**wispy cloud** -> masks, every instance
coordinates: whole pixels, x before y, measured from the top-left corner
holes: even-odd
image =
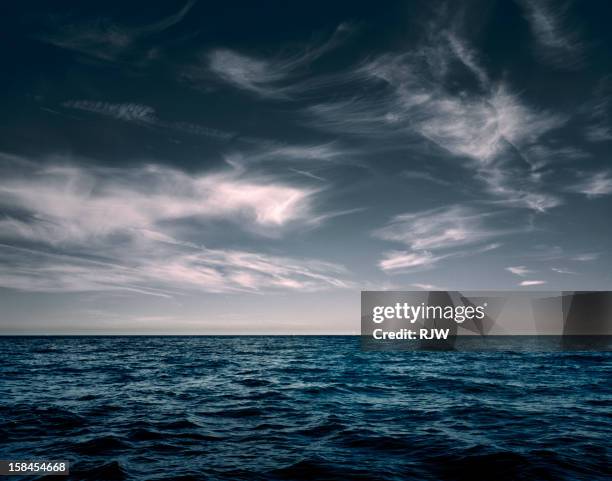
[[[410,286],[423,290],[446,290],[442,288],[432,284],[418,283],[414,283]]]
[[[449,186],[453,184],[440,176],[434,175],[430,173],[425,171],[410,170],[406,170],[401,173],[403,178],[418,180],[422,180],[440,185]]]
[[[430,267],[446,256],[437,256],[427,251],[414,252],[404,251],[390,251],[385,253],[383,258],[379,263],[379,267],[385,271],[410,271]]]
[[[327,182],[327,179],[324,178],[313,173],[309,171],[302,170],[293,168],[291,168],[290,171],[294,172],[300,175],[313,179],[323,182]]]
[[[585,135],[588,140],[594,142],[606,142],[612,140],[612,128],[606,123],[599,122],[601,123],[595,123],[585,126]]]
[[[524,266],[513,266],[511,267],[507,267],[506,270],[507,270],[513,274],[520,276],[525,276],[531,273],[532,273],[532,271]]]
[[[181,235],[181,222],[189,219],[192,229],[205,231],[209,221],[233,222],[240,229],[267,236],[293,225],[310,225],[323,222],[325,214],[314,212],[313,201],[318,189],[283,183],[272,177],[232,171],[190,175],[180,171],[153,165],[140,169],[120,169],[67,166],[63,165],[26,169],[21,176],[18,169],[0,183],[0,204],[7,213],[0,221],[0,263],[2,267],[0,286],[31,291],[70,292],[105,290],[122,290],[154,295],[175,295],[189,289],[208,292],[257,291],[273,289],[308,290],[350,286],[344,267],[314,259],[302,259],[229,248],[207,248],[197,241],[198,236],[186,238]]]
[[[281,183],[270,177],[256,176],[228,171],[191,176],[179,171],[154,165],[141,169],[122,169],[119,177],[113,169],[91,169],[61,166],[44,168],[27,178],[5,179],[0,185],[0,203],[31,213],[29,221],[7,218],[0,221],[4,235],[10,234],[57,241],[89,238],[135,228],[151,228],[158,223],[189,218],[234,220],[244,226],[271,229],[282,227],[293,222],[307,222],[314,217],[312,202],[317,189]]]
[[[526,281],[521,281],[519,284],[519,286],[524,287],[534,286],[543,285],[547,283],[546,281],[540,280],[524,280]]]
[[[253,58],[225,49],[218,49],[208,55],[209,69],[222,79],[238,88],[251,91],[262,96],[271,97],[284,96],[279,87],[274,87],[274,84],[286,78],[292,68],[292,63],[286,61],[275,64],[269,61]]]
[[[478,79],[482,87],[486,88],[490,83],[489,76],[486,71],[482,66],[480,60],[476,51],[455,32],[449,31],[446,35],[448,42],[448,44],[458,60]]]
[[[211,74],[226,83],[238,89],[250,92],[262,97],[271,98],[287,98],[302,89],[295,84],[290,84],[286,82],[300,74],[301,70],[329,51],[338,46],[352,29],[349,24],[343,23],[338,26],[330,39],[318,45],[306,47],[296,54],[268,59],[248,55],[225,48],[216,49],[207,53],[200,64],[191,66],[183,72],[184,77],[196,83],[202,82]]]
[[[612,76],[607,75],[600,80],[594,91],[593,96],[581,109],[587,120],[584,130],[585,136],[588,141],[596,143],[610,141],[612,140],[612,119],[610,115],[612,104]]]
[[[553,262],[563,261],[586,262],[593,261],[599,258],[601,254],[597,252],[584,252],[578,253],[572,252],[568,252],[558,245],[553,245],[542,244],[534,246],[530,251],[521,252],[520,256],[523,257],[528,258],[536,262]]]
[[[396,216],[383,228],[374,233],[378,237],[387,240],[399,242],[408,245],[412,250],[435,249],[441,249],[483,242],[502,233],[485,225],[487,215],[468,207],[458,205],[447,208],[436,209],[412,214],[404,214]]]
[[[113,118],[122,121],[131,122],[145,126],[155,127],[175,130],[195,135],[201,135],[221,139],[228,139],[234,136],[234,133],[224,131],[213,128],[191,123],[180,121],[164,121],[159,118],[154,108],[150,106],[134,103],[114,103],[101,101],[79,100],[72,100],[63,103],[63,107],[78,110],[89,112]]]
[[[101,60],[114,61],[131,50],[138,41],[151,35],[167,30],[181,21],[195,4],[195,0],[189,0],[180,10],[156,22],[147,25],[133,26],[122,25],[115,22],[111,19],[102,17],[86,23],[71,23],[69,19],[56,17],[50,33],[38,37],[43,41],[59,47],[78,52]]]
[[[612,194],[612,173],[606,170],[594,173],[580,173],[581,179],[575,184],[567,189],[571,192],[583,194],[591,198],[603,196]]]
[[[571,260],[579,262],[586,262],[593,261],[598,259],[600,255],[599,253],[583,253],[585,254],[581,254],[571,257]]]
[[[550,269],[553,270],[551,271],[561,274],[573,274],[571,275],[577,274],[577,273],[571,270],[564,268],[558,268],[554,267]]]
[[[311,291],[330,288],[346,288],[352,285],[346,278],[346,272],[341,266],[310,259],[298,259],[237,250],[211,249],[172,244],[142,238],[136,243],[123,244],[120,248],[102,250],[98,260],[92,260],[86,255],[63,255],[42,250],[24,249],[0,243],[0,263],[3,267],[0,276],[0,286],[7,288],[33,292],[61,292],[124,291],[142,294],[167,297],[180,295],[186,292],[257,292],[275,290],[290,290]]]
[[[563,125],[567,120],[566,116],[530,107],[504,83],[491,81],[473,55],[467,60],[467,52],[472,50],[456,34],[436,35],[428,37],[433,44],[426,44],[406,53],[385,54],[366,62],[351,74],[354,79],[371,83],[371,93],[366,97],[357,97],[311,106],[307,111],[317,117],[320,127],[343,131],[375,135],[406,134],[414,131],[453,154],[470,158],[485,165],[510,148],[526,147],[532,145],[546,133]],[[481,88],[463,91],[458,94],[451,90],[452,64],[458,61],[468,65],[469,71],[479,82]]]
[[[435,209],[417,213],[397,215],[384,227],[374,232],[375,237],[404,244],[411,250],[386,252],[378,267],[386,271],[405,271],[430,267],[442,260],[451,257],[476,254],[489,251],[500,246],[489,243],[471,251],[456,250],[469,245],[481,244],[497,236],[510,233],[510,230],[498,228],[487,225],[490,215],[462,205],[458,205],[445,208]]]
[[[520,207],[543,212],[563,203],[558,196],[545,192],[540,178],[532,174],[556,156],[577,153],[562,146],[550,147],[542,146],[542,139],[566,124],[568,116],[530,106],[503,81],[492,81],[474,51],[456,31],[441,28],[425,36],[425,43],[408,52],[385,54],[365,62],[346,77],[368,85],[368,95],[340,99],[307,107],[305,113],[313,119],[309,125],[319,129],[392,141],[401,148],[419,148],[424,140],[455,156],[482,181],[487,192],[509,207]],[[474,78],[474,85],[459,92],[453,87],[453,75],[461,68]]]
[[[86,111],[100,114],[112,117],[121,120],[147,123],[149,124],[158,122],[154,109],[150,106],[133,103],[112,103],[99,101],[77,100],[64,102],[63,106],[68,108]]]
[[[563,162],[569,162],[589,158],[590,154],[578,147],[566,145],[564,146],[554,145],[550,145],[542,141],[537,143],[532,144],[524,148],[521,153],[525,159],[531,166],[533,171],[531,175],[540,176],[543,167],[548,167],[552,164]]]
[[[263,141],[255,144],[255,148],[252,152],[248,154],[248,162],[275,161],[304,163],[309,165],[313,165],[318,162],[328,163],[335,162],[342,162],[349,158],[354,164],[354,158],[359,154],[354,149],[350,149],[343,146],[337,142],[332,142],[308,144],[291,144],[275,142]]]
[[[521,0],[520,3],[524,10],[533,35],[536,41],[537,51],[542,59],[552,65],[564,69],[573,69],[582,65],[585,57],[585,44],[580,38],[578,30],[570,26],[567,16],[568,3],[563,3],[550,0]]]
[[[489,163],[497,156],[505,151],[508,147],[528,145],[550,130],[560,126],[566,121],[563,117],[545,112],[538,112],[527,107],[514,95],[508,92],[507,87],[502,86],[492,91],[488,98],[463,99],[459,98],[442,98],[430,103],[428,114],[419,127],[421,134],[452,153],[469,157],[483,164]]]

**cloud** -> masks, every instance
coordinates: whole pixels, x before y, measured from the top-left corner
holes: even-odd
[[[580,254],[570,258],[570,260],[581,262],[586,262],[593,261],[598,259],[600,255],[599,253],[583,253],[585,254]]]
[[[439,185],[448,186],[452,185],[452,183],[444,179],[439,176],[435,176],[429,172],[412,170],[406,170],[401,173],[402,177],[409,179],[422,180],[434,183]]]
[[[568,116],[530,106],[504,82],[491,80],[473,50],[455,31],[441,28],[425,36],[426,42],[407,52],[384,54],[365,62],[348,75],[344,81],[358,82],[367,86],[368,94],[316,104],[306,108],[305,114],[312,119],[307,124],[319,129],[386,140],[400,148],[423,149],[423,140],[453,155],[482,182],[487,192],[498,199],[499,204],[543,212],[563,203],[559,197],[545,192],[540,178],[533,173],[554,158],[584,153],[561,146],[547,147],[542,140],[567,123]],[[455,74],[463,69],[473,79],[473,85],[457,92]]]
[[[0,182],[0,205],[5,214],[0,219],[0,266],[0,286],[38,292],[127,291],[151,295],[174,296],[186,291],[218,292],[282,290],[315,290],[327,288],[343,288],[351,285],[343,266],[314,259],[303,259],[230,248],[209,248],[192,239],[182,237],[182,222],[188,219],[192,229],[206,231],[209,221],[231,222],[241,229],[268,236],[294,225],[312,225],[323,221],[325,214],[314,212],[313,199],[318,190],[281,182],[273,177],[234,171],[192,174],[155,165],[121,169],[51,165],[34,169],[24,163],[23,175],[16,169]]]
[[[323,182],[327,182],[327,179],[326,179],[311,172],[292,168],[289,170],[303,176]]]
[[[265,97],[281,97],[285,95],[278,89],[270,86],[287,77],[292,65],[286,63],[274,64],[268,61],[253,58],[225,49],[219,49],[210,53],[208,57],[209,65],[210,70],[223,80],[231,84],[240,89],[251,91]]]
[[[534,172],[532,175],[540,175],[542,168],[561,161],[567,161],[569,162],[589,158],[590,154],[579,148],[571,146],[560,146],[548,145],[545,143],[536,143],[526,147],[521,153],[527,162],[531,165]]]
[[[595,123],[585,127],[585,135],[587,139],[592,142],[606,142],[612,140],[612,128],[606,124],[600,123]]]
[[[495,243],[491,243],[484,246],[479,249],[480,252],[487,252],[493,250],[498,249],[504,244],[497,242],[493,242]]]
[[[93,169],[59,166],[42,168],[27,178],[5,179],[0,186],[0,204],[25,211],[30,217],[26,220],[6,218],[0,222],[4,236],[28,237],[59,242],[110,234],[128,229],[151,228],[159,223],[189,218],[214,219],[231,219],[244,225],[272,229],[279,228],[294,222],[308,223],[315,215],[312,209],[312,199],[318,190],[276,182],[273,178],[262,176],[257,177],[231,172],[210,173],[191,176],[183,172],[154,165],[141,169]]]
[[[423,290],[427,290],[431,291],[432,290],[445,290],[433,284],[415,283],[414,283],[410,286]]]
[[[122,244],[121,248],[101,249],[102,260],[93,260],[87,255],[67,255],[0,244],[0,263],[3,267],[0,276],[0,286],[30,292],[62,292],[123,291],[156,296],[168,297],[180,295],[186,292],[258,292],[276,290],[316,291],[322,289],[351,287],[351,283],[345,280],[346,272],[341,266],[310,259],[299,259],[275,256],[245,251],[180,246],[142,238],[135,243]]]
[[[551,270],[557,273],[562,274],[577,274],[577,273],[568,269],[564,268],[558,268],[553,267]]]
[[[532,33],[536,41],[537,51],[541,59],[553,66],[566,70],[571,70],[583,65],[585,53],[585,44],[580,39],[578,31],[569,26],[566,11],[569,5],[547,0],[521,0],[520,3],[524,10]]]
[[[382,239],[398,242],[408,245],[412,250],[435,249],[441,249],[477,243],[485,241],[501,234],[501,232],[485,226],[485,222],[488,216],[471,208],[459,205],[410,214],[404,214],[396,216],[384,227],[375,232],[376,236]]]
[[[67,19],[55,18],[55,23],[48,34],[39,36],[40,40],[58,47],[78,52],[101,60],[114,61],[134,48],[139,40],[166,30],[179,23],[184,18],[194,5],[196,1],[190,0],[178,11],[156,22],[147,25],[133,26],[120,25],[107,18],[101,18],[87,22],[68,23]]]
[[[102,115],[123,121],[130,122],[146,126],[170,129],[183,132],[190,134],[206,136],[221,139],[228,139],[234,136],[234,133],[224,131],[196,124],[185,122],[172,122],[159,119],[154,108],[150,106],[134,103],[113,103],[101,101],[79,100],[72,100],[63,103],[63,107],[71,109],[80,110]]]
[[[557,245],[540,244],[533,247],[531,251],[522,252],[521,256],[531,259],[537,262],[566,261],[586,262],[595,260],[600,257],[600,253],[594,252],[575,253],[567,252],[561,247]]]
[[[219,48],[208,52],[204,59],[205,68],[200,65],[191,66],[184,72],[183,76],[196,84],[207,78],[209,72],[222,81],[238,89],[250,92],[262,97],[283,99],[301,91],[306,85],[287,84],[287,81],[293,79],[300,74],[301,70],[329,51],[337,47],[353,29],[350,25],[343,23],[338,26],[330,39],[320,45],[308,47],[295,55],[280,57],[269,59],[251,56],[225,48]]]
[[[432,266],[445,256],[436,256],[427,251],[414,252],[402,251],[391,251],[384,254],[384,258],[379,263],[379,267],[385,271],[406,271],[425,268]]]
[[[491,83],[488,75],[484,68],[480,64],[480,60],[475,52],[463,39],[453,32],[447,32],[447,36],[448,44],[458,60],[460,60],[474,75],[478,80],[482,86],[486,88]]]
[[[483,245],[472,251],[456,250],[469,245],[482,244],[490,239],[511,232],[506,229],[501,229],[487,225],[490,215],[462,205],[455,206],[396,216],[384,227],[375,231],[374,236],[389,241],[401,243],[407,246],[410,250],[386,252],[378,267],[386,271],[405,271],[432,267],[443,259],[457,256],[472,255],[489,251],[499,247],[499,243]]]
[[[157,120],[154,109],[150,106],[133,103],[113,103],[97,101],[77,100],[64,102],[63,106],[69,108],[96,113],[112,117],[121,120],[148,123],[155,123]]]
[[[285,167],[288,163],[303,164],[310,166],[338,163],[349,163],[356,166],[355,157],[360,153],[355,149],[350,149],[335,141],[331,142],[304,144],[291,144],[262,139],[254,139],[240,137],[236,140],[242,140],[246,146],[246,148],[225,156],[226,162],[237,169],[243,169],[247,166],[257,163],[280,164]]]
[[[426,37],[429,42],[406,53],[388,53],[367,61],[346,77],[369,84],[370,90],[367,97],[356,97],[311,106],[306,111],[322,122],[321,127],[340,131],[383,136],[398,134],[405,136],[410,130],[417,133],[455,155],[467,157],[485,165],[509,149],[532,145],[545,134],[565,124],[568,117],[530,107],[503,82],[492,82],[478,63],[476,56],[464,40],[455,33],[442,30],[441,34],[437,32]],[[477,81],[479,87],[455,92],[452,87],[454,70],[457,64],[468,66],[468,71]]]
[[[285,65],[280,65],[274,66],[267,60],[253,58],[233,51],[228,49],[218,49],[208,53],[208,64],[211,71],[221,79],[241,89],[249,90],[264,96],[275,96],[274,90],[269,90],[268,85],[285,78],[287,74]]]
[[[612,76],[606,74],[598,83],[593,93],[593,98],[586,102],[581,111],[586,117],[586,124],[584,127],[585,136],[587,140],[594,143],[605,142],[612,140],[612,133],[610,112],[612,105]]]
[[[181,22],[195,4],[197,0],[188,0],[182,8],[174,14],[162,19],[155,23],[143,26],[135,30],[139,33],[144,34],[149,34],[161,32],[166,30]]]
[[[536,286],[546,284],[546,281],[540,280],[524,280],[526,281],[522,281],[517,285],[524,287],[532,286]]]
[[[487,98],[464,99],[460,98],[442,98],[429,102],[423,118],[418,128],[422,135],[445,149],[456,155],[469,157],[483,164],[487,164],[509,147],[526,145],[533,142],[547,132],[563,124],[566,119],[553,114],[537,112],[524,106],[517,97],[509,93],[504,85],[493,91]]]
[[[327,142],[329,143],[307,145],[275,144],[269,146],[269,148],[255,156],[257,160],[262,159],[278,159],[282,160],[311,162],[314,161],[333,161],[351,154],[352,152],[339,146],[337,142]]]
[[[537,182],[530,178],[524,161],[530,159],[525,152],[546,133],[562,125],[567,121],[564,117],[546,112],[539,112],[523,105],[517,97],[509,93],[506,86],[500,85],[484,97],[457,97],[438,93],[430,95],[428,99],[413,106],[412,99],[402,117],[411,118],[412,126],[420,135],[456,156],[471,159],[473,163],[466,163],[467,167],[476,171],[478,177],[485,185],[489,193],[504,200],[507,205],[541,211],[560,205],[561,201],[555,196],[541,192]],[[511,159],[517,152],[520,157],[514,163]]]
[[[305,123],[311,127],[328,132],[348,134],[355,136],[363,136],[380,139],[410,137],[410,132],[406,123],[406,117],[399,108],[391,103],[389,98],[373,92],[367,97],[355,97],[311,105],[305,109],[305,114],[308,119]]]
[[[507,270],[513,274],[520,276],[525,276],[533,272],[524,266],[515,266],[513,267],[507,267],[506,270]]]
[[[612,194],[612,173],[609,171],[602,171],[594,173],[584,173],[578,174],[583,178],[574,185],[569,187],[567,191],[583,194],[590,198],[599,197]]]

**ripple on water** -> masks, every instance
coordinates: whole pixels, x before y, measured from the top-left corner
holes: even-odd
[[[101,338],[0,339],[0,417],[1,455],[16,458],[50,455],[70,460],[74,479],[147,481],[151,480],[374,480],[570,480],[609,481],[611,452],[612,353],[563,352],[529,353],[510,343],[505,352],[471,353],[366,353],[359,350],[358,340],[350,337],[296,337],[246,337]]]

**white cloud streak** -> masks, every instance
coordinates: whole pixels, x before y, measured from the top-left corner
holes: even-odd
[[[549,64],[565,70],[571,70],[581,66],[584,60],[585,52],[584,42],[581,41],[577,30],[570,27],[566,17],[567,3],[554,2],[550,0],[521,0],[520,3],[523,8],[533,35],[536,41],[536,50],[541,58]]]
[[[375,232],[376,236],[383,239],[402,243],[408,245],[412,250],[435,249],[441,249],[483,242],[502,233],[494,229],[485,227],[484,222],[487,215],[464,206],[458,205],[447,208],[436,209],[412,214],[404,214],[394,217],[388,225]]]
[[[292,68],[291,63],[282,62],[277,64],[264,60],[249,57],[227,49],[219,49],[211,52],[208,56],[209,69],[221,79],[237,88],[250,91],[265,97],[285,97],[284,91],[273,85],[286,78]]]
[[[267,236],[293,225],[308,225],[323,221],[323,214],[314,213],[312,203],[317,190],[279,182],[271,177],[249,175],[232,171],[193,175],[170,169],[152,165],[142,169],[122,169],[120,173],[112,169],[59,166],[43,167],[29,176],[5,178],[0,183],[0,204],[8,214],[0,219],[1,263],[0,286],[28,291],[69,292],[104,290],[121,290],[154,295],[174,295],[186,291],[221,292],[246,291],[256,292],[272,289],[307,290],[347,287],[346,272],[341,266],[312,259],[301,259],[226,248],[212,249],[179,237],[181,221],[189,219],[192,226],[204,226],[211,220],[231,222],[240,228]],[[32,248],[15,247],[14,241]]]
[[[607,142],[612,140],[612,129],[609,125],[602,123],[595,123],[585,127],[585,135],[587,139],[592,142]]]
[[[590,198],[600,197],[612,194],[612,173],[609,171],[602,171],[594,173],[581,173],[580,175],[582,179],[567,189],[571,192],[582,194]]]
[[[234,217],[239,221],[267,227],[281,227],[293,221],[306,221],[312,214],[311,203],[316,190],[278,183],[267,177],[251,178],[230,172],[191,176],[175,170],[152,165],[142,170],[121,170],[122,179],[117,179],[112,170],[97,170],[72,167],[47,167],[28,178],[6,180],[0,186],[0,199],[3,204],[25,209],[40,221],[33,226],[28,224],[36,237],[62,238],[62,231],[69,238],[104,234],[128,228],[147,228],[159,222],[193,217],[212,218]],[[3,225],[15,225],[15,221],[4,220]]]
[[[113,118],[118,120],[135,123],[145,126],[176,130],[190,134],[206,136],[225,140],[234,136],[234,133],[222,131],[217,129],[187,122],[173,122],[161,120],[157,115],[155,109],[151,106],[134,103],[114,103],[101,101],[79,100],[72,100],[64,103],[62,107],[89,112]]]
[[[612,106],[612,77],[609,74],[600,80],[594,92],[593,98],[584,105],[582,110],[588,120],[584,128],[586,140],[596,143],[611,141],[612,137],[611,118],[610,114]]]
[[[442,288],[432,284],[420,283],[414,283],[410,286],[423,290],[427,290],[429,291],[434,290],[446,290]]]
[[[0,286],[8,288],[32,292],[68,292],[123,291],[149,295],[168,297],[180,295],[187,292],[257,292],[275,290],[317,291],[321,289],[350,287],[351,283],[343,279],[347,274],[341,266],[310,259],[295,259],[244,251],[182,246],[133,237],[131,243],[122,245],[120,249],[100,250],[103,260],[90,260],[87,256],[69,255],[60,255],[41,250],[20,249],[0,243],[0,263],[4,266],[0,275]]]
[[[553,270],[551,271],[561,274],[569,274],[574,275],[578,273],[565,268],[558,268],[554,267],[550,269]]]
[[[52,32],[39,38],[50,44],[106,61],[114,61],[130,50],[137,41],[168,29],[177,24],[184,18],[195,4],[195,0],[189,0],[179,11],[149,25],[133,26],[120,25],[107,18],[99,18],[92,22],[86,23],[69,23],[64,19],[56,19],[57,24],[52,26]]]
[[[521,276],[525,276],[531,273],[532,273],[532,271],[524,266],[512,266],[505,269],[515,275]]]
[[[406,170],[401,173],[402,177],[407,179],[422,180],[437,184],[439,185],[448,186],[452,185],[452,183],[444,179],[440,176],[434,175],[428,172],[422,171],[410,170]]]
[[[415,147],[419,138],[424,139],[455,156],[482,181],[488,193],[497,198],[500,204],[543,212],[563,203],[558,196],[544,192],[540,178],[531,174],[552,160],[562,147],[540,147],[543,138],[566,124],[568,116],[530,107],[503,82],[493,82],[480,64],[477,56],[464,40],[454,31],[441,29],[440,33],[427,36],[428,42],[411,52],[382,55],[366,62],[352,73],[352,80],[368,84],[370,93],[366,96],[343,99],[311,106],[305,110],[313,119],[310,125],[317,128],[351,134],[392,140],[403,147]],[[452,74],[462,67],[474,78],[474,86],[458,93],[452,89]]]
[[[451,257],[476,254],[489,251],[498,247],[498,244],[488,244],[471,251],[455,250],[466,246],[481,244],[493,238],[511,232],[506,229],[496,228],[486,225],[491,215],[461,205],[396,216],[384,227],[374,232],[374,236],[389,241],[401,243],[407,246],[411,250],[391,251],[384,254],[383,259],[378,263],[381,269],[388,272],[394,271],[401,272],[430,268],[440,261]]]
[[[193,82],[198,83],[210,73],[222,81],[238,89],[250,92],[259,96],[267,98],[286,99],[303,90],[307,85],[288,84],[287,81],[293,79],[300,74],[301,70],[344,41],[346,37],[353,29],[350,25],[343,23],[338,26],[329,40],[317,46],[309,47],[295,55],[267,59],[254,57],[225,48],[220,48],[208,52],[204,59],[204,67],[198,65],[190,67],[184,72],[184,76]]]
[[[315,146],[295,146],[275,144],[268,156],[264,148],[245,162],[229,162],[233,169],[194,175],[156,165],[150,165],[143,168],[89,168],[64,165],[61,157],[50,159],[54,164],[44,168],[13,156],[6,159],[17,166],[0,185],[0,206],[20,213],[0,218],[0,238],[37,242],[41,240],[55,246],[76,245],[103,237],[132,235],[132,231],[155,233],[158,240],[166,241],[174,236],[170,225],[178,223],[194,225],[205,230],[213,222],[217,231],[221,222],[263,237],[278,238],[295,228],[304,229],[316,228],[333,218],[358,212],[363,208],[318,212],[314,210],[320,194],[330,186],[323,178],[300,171],[301,179],[287,175],[281,182],[276,174],[251,174],[251,163],[305,158],[311,162],[319,155],[323,163],[336,156],[336,147],[331,144]],[[33,175],[14,175],[25,168]],[[21,161],[16,165],[13,157]]]
[[[571,257],[571,260],[579,262],[588,262],[593,261],[598,259],[600,255],[599,253],[583,253],[585,254],[580,254],[573,257]]]
[[[63,103],[63,107],[91,112],[108,116],[121,120],[146,123],[154,123],[158,121],[154,109],[150,106],[133,103],[113,103],[98,101],[76,100]]]
[[[543,285],[547,283],[546,281],[540,280],[524,280],[526,281],[521,281],[519,284],[519,286],[524,287],[534,286]]]
[[[379,267],[385,271],[414,271],[412,270],[427,268],[432,266],[446,256],[437,256],[427,251],[414,252],[404,251],[391,251],[386,253],[385,253],[383,258],[379,263]]]

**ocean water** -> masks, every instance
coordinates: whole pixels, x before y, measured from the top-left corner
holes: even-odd
[[[123,480],[401,480],[610,480],[612,475],[612,352],[521,352],[522,340],[508,340],[507,350],[494,352],[362,352],[357,337],[82,337],[48,338],[0,337],[0,459],[70,459],[72,479]],[[6,479],[38,479],[34,475]]]

